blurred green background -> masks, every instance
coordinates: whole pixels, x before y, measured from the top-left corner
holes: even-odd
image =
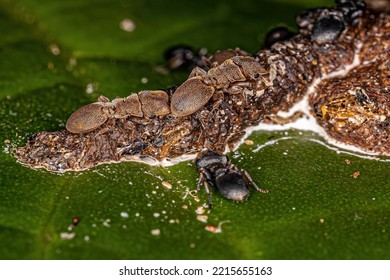
[[[261,186],[270,190],[269,194],[253,193],[246,203],[232,203],[213,190],[214,209],[199,220],[199,207],[208,202],[205,192],[199,193],[199,200],[187,193],[195,188],[198,175],[193,162],[184,162],[169,168],[153,167],[132,162],[99,166],[88,171],[53,174],[43,170],[33,170],[18,164],[10,152],[13,147],[25,145],[28,137],[39,131],[53,131],[63,129],[68,116],[76,109],[102,95],[113,98],[145,89],[165,88],[182,82],[189,73],[177,71],[164,75],[155,69],[164,63],[162,54],[170,46],[185,43],[198,49],[206,46],[211,53],[217,50],[238,47],[253,53],[261,47],[265,33],[277,24],[295,28],[294,15],[307,8],[332,4],[332,1],[287,1],[213,1],[69,0],[65,1],[0,0],[0,259],[386,259],[390,258],[389,217],[390,212],[389,163],[367,159],[329,149],[313,141],[323,139],[309,132],[256,132],[250,138],[254,145],[244,145],[230,156],[234,164],[246,169]],[[258,149],[271,138],[276,144]],[[77,226],[71,227],[74,216],[81,220]],[[222,231],[211,232],[205,229],[213,227]],[[163,181],[173,184],[171,189],[164,186]],[[358,170],[361,174],[356,179],[352,175]]]

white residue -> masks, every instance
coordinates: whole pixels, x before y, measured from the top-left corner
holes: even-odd
[[[49,45],[49,49],[52,54],[57,56],[60,55],[61,51],[57,44],[53,43]]]
[[[122,20],[119,24],[120,27],[123,31],[128,32],[132,32],[136,29],[136,25],[133,20],[126,18]]]
[[[130,215],[126,212],[121,212],[120,215],[122,218],[128,218],[129,216]]]
[[[66,232],[61,232],[60,234],[60,238],[66,240],[70,240],[74,238],[76,234],[75,232],[70,232],[72,233]]]
[[[111,221],[111,219],[108,219],[104,220],[102,224],[103,224],[103,226],[107,227],[111,227],[110,223]]]
[[[87,83],[86,89],[87,90],[85,90],[87,94],[91,94],[95,92],[98,88],[98,84],[96,83],[89,83],[88,85]]]

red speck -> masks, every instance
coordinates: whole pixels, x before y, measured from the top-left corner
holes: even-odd
[[[72,223],[75,227],[80,221],[80,220],[77,216],[73,218]]]

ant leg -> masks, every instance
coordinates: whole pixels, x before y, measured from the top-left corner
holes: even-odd
[[[200,167],[200,171],[199,169],[200,173],[199,178],[197,184],[197,192],[199,192],[202,184],[204,183],[206,179],[205,172],[202,167],[201,169]]]
[[[199,192],[202,184],[203,184],[206,192],[208,196],[208,200],[209,208],[211,209],[213,204],[212,203],[211,195],[210,190],[210,185],[208,181],[208,177],[210,177],[210,176],[204,168],[199,168],[200,174],[197,185],[197,192]]]
[[[253,180],[252,178],[246,170],[242,169],[239,171],[241,171],[247,181],[252,184],[255,189],[260,192],[264,193],[268,193],[269,191],[265,189],[263,189],[257,186],[257,185]]]
[[[207,194],[208,195],[208,199],[209,209],[212,209],[213,205],[211,197],[210,188],[209,188],[210,186],[208,182],[206,181],[204,181],[204,187]]]

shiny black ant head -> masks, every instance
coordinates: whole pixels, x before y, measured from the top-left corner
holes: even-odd
[[[281,26],[271,29],[268,33],[267,33],[264,40],[264,44],[266,48],[270,48],[274,43],[280,42],[286,40],[290,38],[295,34],[288,29],[288,28]]]
[[[195,164],[200,168],[205,168],[213,170],[219,167],[218,165],[225,166],[229,163],[229,159],[226,155],[222,155],[212,151],[206,151],[208,152],[204,153],[201,157],[196,160]]]
[[[305,35],[309,35],[312,41],[316,42],[318,44],[330,43],[340,36],[345,29],[349,27],[358,25],[366,7],[364,2],[353,0],[336,0],[334,8],[320,8],[307,10],[303,12],[296,17],[296,21],[301,33]]]
[[[235,201],[245,201],[249,194],[249,189],[246,184],[241,175],[235,172],[231,172],[233,173],[228,173],[221,176],[216,179],[215,184],[216,187],[221,193],[225,198]]]
[[[330,43],[336,39],[344,29],[345,27],[344,23],[342,19],[334,15],[328,15],[318,19],[314,24],[311,36],[311,40],[316,42],[318,44]]]

